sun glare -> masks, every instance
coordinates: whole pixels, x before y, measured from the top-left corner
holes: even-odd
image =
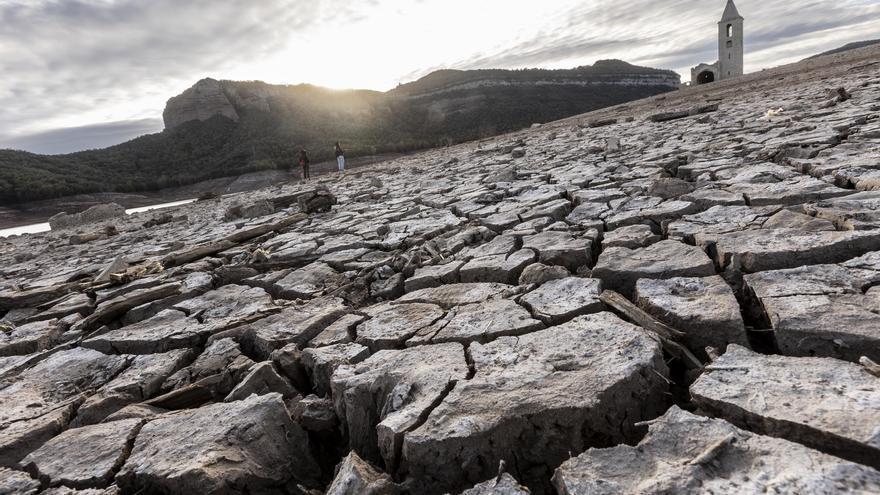
[[[337,89],[358,88],[386,90],[415,78],[432,69],[454,67],[464,61],[502,50],[531,38],[573,4],[574,0],[558,0],[540,3],[518,1],[514,9],[510,1],[488,0],[477,2],[460,0],[402,4],[385,0],[372,7],[365,17],[350,23],[335,23],[331,12],[324,12],[326,19],[307,31],[291,32],[286,49],[275,56],[235,70],[235,74],[252,78],[255,73],[263,74],[267,81],[278,83],[293,83],[306,82]]]

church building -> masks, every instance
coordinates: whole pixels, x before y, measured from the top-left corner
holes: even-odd
[[[719,60],[713,64],[701,64],[691,70],[691,85],[704,84],[740,76],[743,74],[744,42],[744,19],[738,12],[733,0],[728,0],[721,21],[719,22],[718,39]]]

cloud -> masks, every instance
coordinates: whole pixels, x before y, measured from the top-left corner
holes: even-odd
[[[0,0],[0,136],[3,141],[36,150],[90,148],[107,144],[106,134],[122,139],[150,126],[139,127],[132,123],[159,117],[166,101],[203,77],[257,79],[280,83],[349,84],[372,89],[389,89],[397,81],[406,82],[440,68],[474,68],[571,67],[615,57],[637,64],[672,69],[686,75],[692,65],[717,60],[716,31],[725,0],[510,0],[157,0]],[[851,42],[875,37],[880,28],[880,3],[875,0],[800,0],[796,2],[736,1],[746,21],[747,72],[794,61]],[[65,128],[59,135],[45,132]],[[112,122],[105,128],[93,124]]]
[[[164,126],[162,119],[139,119],[141,120],[115,122],[52,130],[16,137],[6,137],[0,136],[0,149],[11,149],[26,150],[34,153],[45,154],[65,154],[89,148],[102,148],[112,146],[132,139],[141,136],[162,131]]]
[[[495,64],[500,67],[516,68],[576,60],[587,54],[590,59],[619,58],[635,63],[676,70],[684,76],[689,74],[689,68],[701,62],[714,62],[717,58],[717,24],[724,7],[724,1],[682,0],[658,2],[651,0],[618,0],[595,2],[582,2],[569,12],[569,20],[556,30],[544,30],[533,37],[498,51],[482,53],[460,60],[455,64],[457,68],[477,68]],[[880,30],[880,4],[872,0],[841,0],[834,2],[809,0],[794,2],[767,2],[759,0],[737,0],[737,6],[746,19],[746,50],[765,51],[760,58],[747,59],[747,70],[754,71],[812,55],[813,46],[821,51],[834,48],[858,39],[844,29],[867,24],[866,29]],[[411,76],[423,75],[424,71],[415,71]],[[774,64],[774,55],[780,55]],[[805,37],[811,42],[803,43]]]
[[[89,120],[93,122],[154,117],[167,99],[202,77],[271,53],[286,43],[288,34],[314,19],[317,10],[311,2],[288,1],[214,0],[114,0],[30,0],[0,2],[0,73],[5,74],[0,83],[0,133],[18,135],[47,128],[75,126]]]

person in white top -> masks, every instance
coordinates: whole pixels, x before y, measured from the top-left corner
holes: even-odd
[[[337,159],[338,167],[338,172],[341,174],[345,172],[345,152],[341,146],[339,142],[336,142],[335,147],[335,154]]]

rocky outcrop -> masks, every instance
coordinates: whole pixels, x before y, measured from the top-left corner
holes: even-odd
[[[48,221],[52,230],[59,230],[68,229],[94,223],[100,222],[125,216],[126,211],[125,208],[117,204],[113,203],[112,204],[100,205],[94,206],[80,213],[72,214],[60,213],[52,217]]]
[[[168,100],[163,116],[166,129],[172,129],[184,123],[195,120],[204,121],[219,115],[237,121],[240,117],[225,91],[222,82],[209,78],[201,80],[181,94]]]

